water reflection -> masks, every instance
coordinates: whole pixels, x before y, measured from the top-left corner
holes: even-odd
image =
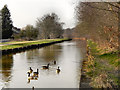
[[[2,74],[4,78],[4,79],[9,77],[11,74],[11,70],[13,66],[13,56],[11,55],[6,55],[2,56],[2,60],[1,58],[2,62],[1,60],[2,69],[1,72],[2,70]]]
[[[1,78],[0,78],[2,81],[3,82],[7,84],[11,79],[12,74],[11,76],[13,64],[13,56],[11,55],[6,55],[2,56],[2,58],[0,59],[0,63],[1,67],[0,70],[0,74],[2,74]]]
[[[43,59],[43,62],[48,62],[48,63],[52,61],[53,61],[53,64],[56,63],[54,61],[56,61],[61,52],[60,50],[62,49],[62,46],[58,45],[52,45],[48,47],[44,47],[40,49],[35,49],[31,50],[28,52],[26,52],[27,59],[30,60],[36,59],[37,60],[42,61]]]

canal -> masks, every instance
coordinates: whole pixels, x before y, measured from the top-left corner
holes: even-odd
[[[82,59],[81,50],[77,45],[75,41],[69,41],[61,43],[60,43],[44,47],[38,49],[34,49],[27,51],[19,53],[7,55],[2,56],[2,58],[0,64],[2,66],[0,69],[0,90],[2,87],[9,88],[32,88],[33,86],[36,88],[79,88],[80,78],[80,68]],[[29,71],[29,67],[31,67],[35,73],[39,68],[39,76],[35,79],[29,81],[27,72]],[[49,69],[44,70],[43,68],[42,70],[42,65],[48,65],[46,64],[50,63]],[[60,67],[60,71],[58,75],[58,73],[56,73],[56,68],[57,70],[58,66]],[[57,61],[55,65],[53,61]]]

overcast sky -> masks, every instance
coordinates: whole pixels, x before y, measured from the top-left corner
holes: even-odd
[[[77,0],[1,0],[0,4],[0,8],[1,10],[6,3],[8,6],[9,11],[10,9],[11,16],[13,23],[13,25],[19,28],[25,27],[28,24],[35,25],[37,18],[41,18],[44,14],[54,12],[58,15],[61,20],[60,21],[65,23],[65,28],[70,27],[70,28],[75,26],[75,21],[76,23],[75,16],[75,9],[76,3],[79,1]]]
[[[75,26],[76,22],[75,13],[75,9],[76,5],[78,2],[79,1],[90,1],[88,2],[102,1],[100,0],[0,0],[0,11],[6,3],[8,6],[9,11],[10,9],[11,16],[13,23],[14,26],[20,28],[24,27],[28,24],[35,25],[37,18],[41,18],[44,15],[48,13],[54,12],[58,15],[61,20],[60,21],[65,23],[64,27],[67,28],[71,28]],[[120,0],[102,0],[103,1],[120,1]]]

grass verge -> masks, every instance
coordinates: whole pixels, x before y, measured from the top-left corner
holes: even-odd
[[[119,73],[118,66],[120,66],[120,57],[118,57],[118,51],[115,52],[103,53],[103,50],[99,49],[98,45],[94,42],[91,40],[87,40],[87,60],[84,62],[82,63],[87,65],[83,65],[87,67],[83,67],[83,68],[85,72],[86,77],[91,79],[90,83],[89,83],[91,87],[96,88],[118,88],[119,85],[120,87],[120,83],[118,79],[119,78],[118,71]]]
[[[8,42],[2,43],[2,46],[0,46],[0,49],[3,50],[11,49],[23,47],[33,45],[47,43],[49,43],[57,41],[67,40],[69,39],[44,39],[44,40],[30,41],[26,41],[18,42],[20,41]]]

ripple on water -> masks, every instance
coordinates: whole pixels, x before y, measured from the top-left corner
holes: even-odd
[[[0,80],[0,90],[4,87],[4,83]]]

